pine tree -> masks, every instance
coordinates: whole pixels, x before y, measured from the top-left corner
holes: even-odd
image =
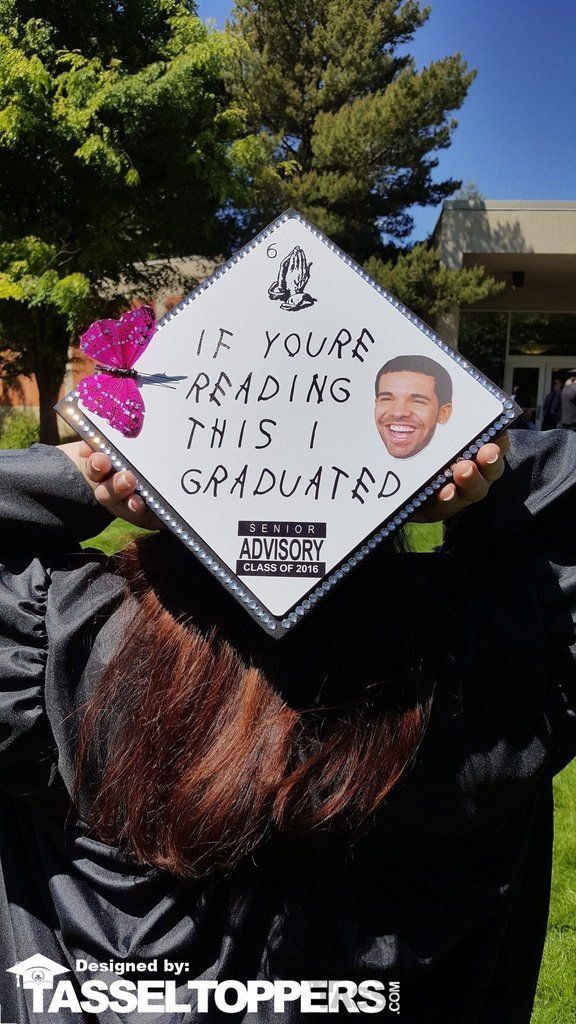
[[[246,110],[250,132],[233,147],[243,174],[252,187],[253,204],[242,221],[248,234],[291,204],[308,216],[357,259],[388,255],[412,233],[413,221],[408,209],[414,205],[437,205],[462,184],[449,178],[435,183],[433,179],[439,152],[449,146],[456,121],[449,113],[461,107],[475,74],[458,54],[438,60],[419,71],[405,48],[431,12],[417,0],[281,0],[236,0],[229,29],[234,41],[230,86],[237,101]]]
[[[374,256],[365,262],[364,269],[384,288],[390,292],[424,320],[435,325],[440,317],[456,306],[469,305],[501,294],[506,285],[485,274],[484,268],[480,266],[467,267],[452,271],[441,263],[439,251],[425,243],[417,243],[412,249],[399,254],[395,260],[383,261]]]

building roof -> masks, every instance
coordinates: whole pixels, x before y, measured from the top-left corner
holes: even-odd
[[[472,210],[476,209],[483,210],[503,210],[519,211],[523,210],[562,211],[576,211],[576,200],[571,201],[557,200],[515,200],[505,199],[501,200],[491,199],[475,199],[469,200],[463,199],[444,200],[443,209],[451,209]]]

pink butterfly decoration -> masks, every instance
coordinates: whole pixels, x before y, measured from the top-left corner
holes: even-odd
[[[137,372],[133,368],[134,364],[147,347],[155,331],[155,318],[153,308],[143,305],[124,314],[118,320],[106,319],[95,321],[80,338],[80,349],[97,362],[96,372],[80,381],[78,388],[84,406],[107,421],[109,425],[127,437],[136,437],[142,429],[145,409],[143,399],[137,384]]]

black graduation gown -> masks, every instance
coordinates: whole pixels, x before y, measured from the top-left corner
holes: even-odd
[[[211,1005],[209,1012],[32,1012],[32,994],[6,969],[39,952],[64,967],[76,990],[91,977],[112,981],[110,972],[83,973],[76,961],[157,961],[155,972],[127,978],[172,978],[163,960],[186,963],[176,988],[178,1002],[195,1006],[186,982],[196,979],[378,979],[400,981],[401,1019],[407,1024],[529,1024],[546,927],[552,848],[552,778],[576,753],[575,611],[576,607],[576,434],[553,430],[544,434],[515,432],[505,475],[483,503],[466,511],[454,525],[442,553],[398,556],[382,570],[373,557],[361,566],[319,618],[315,612],[279,643],[268,639],[189,556],[192,601],[197,591],[200,617],[226,624],[233,642],[261,647],[277,665],[307,663],[308,672],[318,672],[332,647],[348,673],[380,662],[385,676],[389,625],[398,604],[413,607],[437,652],[438,677],[429,726],[413,766],[386,801],[369,832],[346,858],[329,845],[281,844],[256,854],[229,876],[192,881],[139,865],[91,836],[70,800],[76,712],[122,635],[130,605],[121,605],[125,586],[102,553],[81,550],[78,539],[95,534],[109,519],[64,453],[42,445],[0,455],[0,997],[2,1021],[192,1022],[230,1019]],[[302,1014],[291,1002],[280,1014],[266,1001],[256,1011],[232,1015],[247,1022],[292,1021]],[[385,1009],[381,1020],[398,1017]]]

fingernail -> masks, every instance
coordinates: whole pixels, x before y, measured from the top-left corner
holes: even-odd
[[[132,497],[128,501],[128,507],[132,512],[137,513],[141,511],[141,506],[140,499]]]
[[[121,473],[117,478],[117,486],[123,489],[127,488],[131,486],[125,474]]]
[[[469,477],[473,474],[474,470],[474,466],[470,466],[466,471],[462,473],[462,477],[464,478],[468,478]]]
[[[501,455],[498,453],[489,459],[488,458],[487,463],[488,465],[492,465],[496,463]]]
[[[452,485],[448,494],[448,492],[440,499],[445,502],[452,500],[456,492],[455,493],[455,489]]]
[[[92,466],[97,470],[104,469],[107,464],[107,460],[102,456],[97,455],[92,458]]]

